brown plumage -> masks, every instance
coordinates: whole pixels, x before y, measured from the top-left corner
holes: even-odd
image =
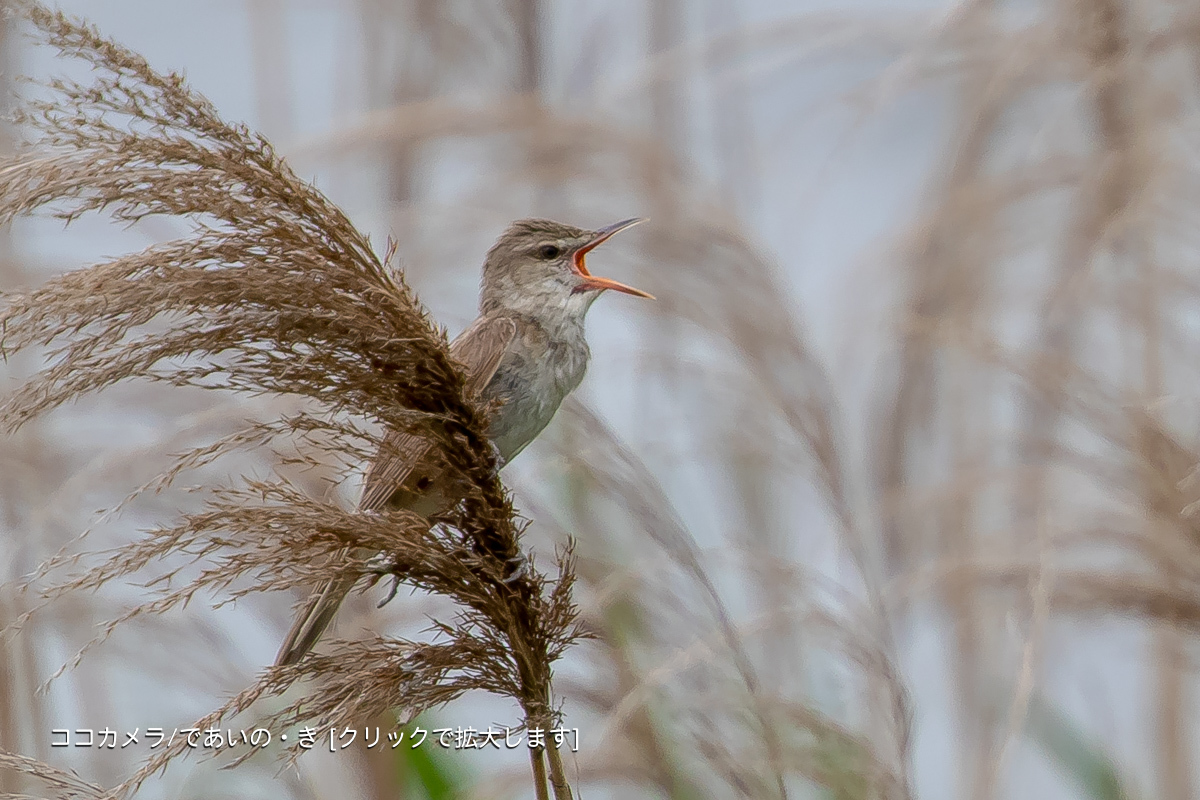
[[[645,297],[650,295],[619,283],[591,275],[585,265],[585,254],[614,234],[643,220],[630,219],[593,231],[546,220],[529,219],[513,222],[489,252],[484,264],[479,317],[451,343],[450,355],[464,367],[467,392],[500,402],[487,431],[502,465],[513,458],[547,426],[563,399],[581,383],[590,353],[584,335],[584,316],[600,293],[607,288]],[[428,439],[398,431],[388,432],[368,472],[358,510],[369,513],[389,505],[427,516],[447,511],[463,497],[429,451],[433,445]],[[311,649],[332,620],[342,600],[359,577],[352,574],[333,578],[316,589],[299,613],[277,654],[276,665],[295,664]]]

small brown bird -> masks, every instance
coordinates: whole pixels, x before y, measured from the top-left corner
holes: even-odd
[[[466,392],[501,402],[491,419],[488,435],[503,467],[546,427],[565,397],[581,383],[590,353],[584,334],[584,315],[602,291],[609,289],[653,299],[649,294],[617,282],[589,274],[584,256],[616,233],[644,221],[637,217],[591,231],[540,218],[513,222],[487,254],[483,269],[479,317],[452,342],[449,354],[466,368]],[[442,478],[436,461],[429,457],[432,443],[419,437],[392,430],[368,471],[358,510],[371,511],[385,506],[410,510],[425,517],[448,510],[461,499],[451,482]],[[330,580],[314,591],[293,624],[276,658],[276,665],[295,664],[314,646],[357,578],[353,575]]]

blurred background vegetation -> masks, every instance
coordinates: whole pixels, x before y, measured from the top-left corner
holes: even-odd
[[[555,678],[568,726],[581,729],[581,749],[567,763],[583,798],[1195,798],[1195,625],[1200,622],[1199,411],[1200,251],[1188,210],[1199,211],[1200,8],[1166,1],[786,3],[781,0],[244,0],[63,2],[164,69],[180,70],[229,117],[256,126],[381,244],[394,235],[408,280],[452,334],[473,317],[481,256],[510,219],[539,215],[591,227],[638,214],[652,221],[595,254],[594,269],[657,294],[654,305],[607,296],[589,318],[594,362],[579,396],[504,476],[531,524],[525,543],[543,558],[570,535],[579,539],[578,603],[598,638],[567,655]],[[270,663],[297,597],[277,597],[132,623],[39,694],[34,690],[145,589],[132,586],[55,602],[0,650],[0,747],[70,767],[106,786],[128,775],[148,750],[51,749],[51,728],[185,728]],[[164,455],[237,425],[254,403],[132,384],[63,410],[0,443],[0,524],[7,580],[18,579],[90,528],[89,550],[116,545],[195,501],[179,490],[103,516],[162,467]],[[194,760],[177,764],[144,791],[147,797],[523,797],[529,786],[524,753],[441,750],[311,752],[293,768],[250,764],[226,773]],[[1,234],[0,288],[34,285],[49,274],[173,236],[158,220],[121,231],[96,218],[72,227],[26,220]],[[370,593],[347,605],[338,632],[418,630],[437,609],[432,598],[404,595],[380,611]],[[514,707],[469,695],[428,722],[448,727],[516,724]],[[64,71],[12,29],[3,34],[4,77]],[[8,589],[0,596],[0,620],[29,612],[34,597]],[[20,358],[4,365],[6,387],[37,366]],[[18,791],[17,777],[0,774],[0,790]],[[295,476],[324,493],[321,474]]]

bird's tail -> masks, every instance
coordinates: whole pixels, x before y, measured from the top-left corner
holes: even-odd
[[[332,621],[341,603],[356,581],[357,576],[350,575],[332,579],[322,584],[315,589],[297,616],[282,644],[275,661],[276,666],[296,664],[311,649]]]

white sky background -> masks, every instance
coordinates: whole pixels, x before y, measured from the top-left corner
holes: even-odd
[[[837,103],[838,93],[884,64],[843,59],[774,75],[769,57],[759,79],[751,69],[753,125],[760,146],[752,156],[756,190],[739,211],[741,223],[778,264],[809,334],[841,387],[866,392],[864,367],[889,356],[885,326],[869,303],[887,303],[883,292],[864,292],[897,233],[912,219],[945,139],[942,98],[932,89],[884,99],[865,125]],[[66,11],[85,15],[104,32],[146,56],[156,69],[184,71],[191,85],[211,99],[227,120],[243,120],[272,137],[302,177],[314,179],[381,248],[395,221],[372,179],[370,162],[349,164],[304,155],[368,110],[361,63],[352,63],[362,28],[354,8],[329,0],[287,0],[287,30],[280,43],[286,55],[287,119],[264,119],[248,5],[230,0],[73,0],[59,4]],[[1136,765],[1142,757],[1141,636],[1132,626],[1113,624],[1051,636],[1044,681],[1079,724]],[[479,263],[489,243],[513,214],[511,201],[503,205],[465,195],[454,163],[440,166],[410,224],[417,232],[423,254],[443,248],[453,281],[415,273],[410,280],[434,313],[455,334],[473,315]],[[954,770],[946,763],[956,749],[941,628],[914,625],[903,644],[916,711],[918,797],[936,800],[955,797]],[[634,372],[629,328],[642,319],[633,299],[619,296],[602,298],[588,318],[594,361],[582,392],[651,463],[663,447],[628,402]],[[599,97],[566,97],[554,86],[576,45],[572,35],[579,21],[603,21],[619,40],[641,41],[637,16],[622,17],[615,4],[556,2],[548,100],[588,113],[621,116],[622,100],[637,89],[642,61],[600,55]],[[149,243],[140,232],[115,232],[103,220],[88,219],[64,236],[56,225],[24,221],[17,226],[17,247],[36,261],[58,270]],[[817,3],[743,0],[740,11],[744,25],[765,26],[784,15],[859,8],[869,16],[924,14],[937,3]],[[1008,797],[1076,797],[1031,746],[1020,745]],[[239,627],[229,633],[246,652],[248,670],[270,662],[276,647],[275,631],[241,613],[220,617]],[[707,498],[688,495],[688,486],[670,486],[689,525],[701,535],[719,536]],[[636,249],[614,241],[610,254],[597,253],[592,262],[598,272],[628,281]],[[447,724],[481,724],[511,716],[503,706],[459,704],[443,715]],[[697,126],[693,169],[703,173],[710,167],[703,126]],[[52,66],[45,51],[27,56],[26,69],[41,74]],[[839,575],[839,554],[828,549],[811,555]],[[454,236],[455,214],[468,214],[472,222],[469,236]],[[114,692],[136,707],[139,688],[114,685]],[[188,712],[207,712],[210,696],[199,692]],[[537,475],[535,451],[516,477]],[[594,227],[612,220],[587,217],[563,221]],[[143,719],[141,725],[170,725],[168,720]],[[138,710],[130,705],[119,712],[134,720]],[[480,714],[479,719],[459,720],[458,714]],[[640,213],[635,207],[612,218]]]

